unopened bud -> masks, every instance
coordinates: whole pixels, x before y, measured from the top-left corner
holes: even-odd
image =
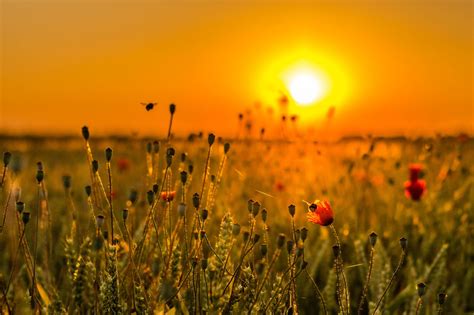
[[[39,185],[43,180],[44,178],[44,171],[42,170],[38,170],[36,175],[36,179]]]
[[[260,247],[260,252],[262,256],[266,256],[267,252],[268,252],[268,248],[267,244],[261,244]]]
[[[169,107],[170,113],[172,115],[175,113],[176,109],[176,105],[172,103]]]
[[[134,189],[133,188],[130,192],[129,197],[129,201],[133,204],[135,204],[138,198],[138,191]]]
[[[294,244],[293,240],[288,240],[286,244],[287,246],[287,250],[288,254],[291,254],[292,250],[293,250]]]
[[[82,135],[84,139],[84,140],[88,141],[89,137],[90,137],[89,130],[87,126],[83,126],[82,129]]]
[[[71,188],[71,176],[67,175],[64,175],[62,178],[63,183],[63,187],[67,190]]]
[[[229,152],[230,148],[230,143],[225,143],[224,146],[224,154],[227,154]]]
[[[234,236],[238,236],[240,232],[241,228],[239,224],[235,223],[234,223],[232,227],[232,233]]]
[[[202,259],[201,262],[201,268],[204,270],[206,270],[208,266],[208,260],[206,259]]]
[[[372,247],[374,247],[377,241],[377,239],[378,235],[374,232],[372,232],[369,236],[369,240]]]
[[[211,132],[208,136],[208,142],[209,146],[212,146],[215,140],[215,135],[212,133]]]
[[[260,235],[258,234],[254,234],[253,239],[253,243],[256,244],[260,239]]]
[[[401,237],[403,238],[400,238],[400,245],[403,251],[406,252],[407,246],[407,242],[408,242],[406,238],[405,237]]]
[[[4,168],[5,166],[6,168],[9,164],[11,159],[11,155],[12,156],[10,152],[4,152],[3,157]]]
[[[304,226],[301,230],[301,239],[304,243],[307,238],[308,233],[308,229],[305,227]]]
[[[333,249],[333,253],[335,258],[338,258],[340,254],[340,247],[337,245],[335,245],[331,248]]]
[[[22,214],[22,220],[25,225],[29,222],[30,218],[30,212],[24,211]]]
[[[249,201],[248,199],[248,209],[249,213],[252,213],[253,209],[253,205],[254,201],[250,199]]]
[[[151,154],[152,152],[152,143],[150,142],[148,142],[146,146],[146,150],[148,154]]]
[[[264,208],[262,211],[261,216],[264,223],[266,223],[267,217],[267,210]]]
[[[155,193],[151,190],[147,192],[147,200],[149,205],[151,206],[153,203],[155,194],[153,194]]]
[[[155,195],[157,194],[159,190],[159,186],[158,184],[154,184],[152,187],[152,190]]]
[[[96,173],[97,172],[99,168],[99,164],[97,160],[93,160],[91,164],[92,165],[92,169],[93,173]]]
[[[295,205],[291,204],[293,205],[291,205],[288,207],[290,215],[293,217],[294,217],[296,209]]]
[[[208,217],[208,210],[206,209],[202,209],[201,214],[201,218],[204,222]]]
[[[111,161],[112,155],[112,150],[111,148],[107,148],[105,151],[106,161],[109,162]]]
[[[23,202],[19,201],[17,202],[16,203],[16,209],[19,214],[21,214],[24,210],[25,206]]]
[[[284,245],[286,236],[283,234],[279,234],[277,240],[277,247],[281,249],[283,246]]]
[[[122,217],[124,221],[126,221],[128,217],[129,211],[127,208],[124,208],[122,211]]]
[[[245,243],[248,241],[250,234],[248,231],[244,231],[243,234],[243,239]]]
[[[447,294],[445,293],[439,293],[438,296],[438,303],[439,305],[443,305],[445,303],[447,296]]]
[[[200,194],[197,193],[193,194],[193,196],[192,200],[194,208],[197,208],[195,209],[199,208],[200,198],[199,199],[199,195]]]
[[[154,141],[152,145],[153,147],[153,152],[156,154],[158,154],[160,150],[160,142],[156,141]],[[151,154],[151,150],[150,148],[150,152]]]
[[[188,173],[191,175],[192,174],[194,169],[193,164],[190,163],[188,166]]]
[[[92,192],[92,187],[90,185],[86,185],[88,186],[85,186],[85,191],[88,197],[90,197]]]
[[[256,267],[256,271],[258,275],[264,274],[263,273],[265,269],[265,264],[263,262],[259,262]]]
[[[187,173],[186,171],[182,171],[180,174],[180,178],[183,185],[185,185],[187,181]]]
[[[103,215],[97,215],[96,218],[96,222],[97,226],[99,229],[103,226],[105,219]]]
[[[426,289],[426,285],[423,283],[419,283],[417,284],[417,288],[418,296],[421,298],[425,293]]]
[[[260,203],[256,202],[254,204],[253,202],[252,210],[252,214],[255,218],[258,214],[260,209]]]

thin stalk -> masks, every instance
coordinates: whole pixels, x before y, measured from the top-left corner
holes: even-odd
[[[358,315],[361,315],[363,310],[363,304],[366,297],[369,286],[372,270],[374,258],[375,249],[372,246],[371,248],[371,252],[370,256],[368,272],[367,275],[363,289],[362,295],[361,298],[358,309]]]
[[[322,305],[324,314],[327,314],[327,310],[325,301],[323,296],[318,286],[315,281],[309,273],[305,267],[305,271],[308,277],[313,285],[320,300]]]

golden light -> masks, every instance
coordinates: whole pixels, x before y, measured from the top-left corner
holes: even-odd
[[[298,104],[303,105],[309,105],[321,99],[324,95],[325,90],[325,86],[324,82],[313,73],[307,71],[305,72],[299,72],[292,76],[289,81],[288,89],[292,97]]]

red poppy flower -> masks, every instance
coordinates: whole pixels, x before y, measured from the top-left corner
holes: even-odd
[[[307,214],[307,218],[309,222],[323,226],[327,226],[333,223],[334,219],[334,214],[330,204],[328,201],[318,201],[309,206],[310,210]]]
[[[161,192],[161,199],[165,201],[169,202],[173,200],[176,194],[176,191],[165,191]]]
[[[422,169],[422,165],[420,164],[410,164],[409,167],[410,179],[411,181],[415,181],[419,179],[419,175],[420,175]]]
[[[426,190],[426,182],[423,180],[418,179],[414,181],[410,180],[405,182],[405,195],[409,198],[410,198],[415,201],[419,201]]]

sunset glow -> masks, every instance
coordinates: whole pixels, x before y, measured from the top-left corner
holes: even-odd
[[[320,99],[324,96],[325,88],[324,83],[318,78],[313,74],[309,72],[303,72],[295,74],[291,79],[289,83],[288,88],[294,100],[299,104],[305,106],[311,105],[316,101]]]

